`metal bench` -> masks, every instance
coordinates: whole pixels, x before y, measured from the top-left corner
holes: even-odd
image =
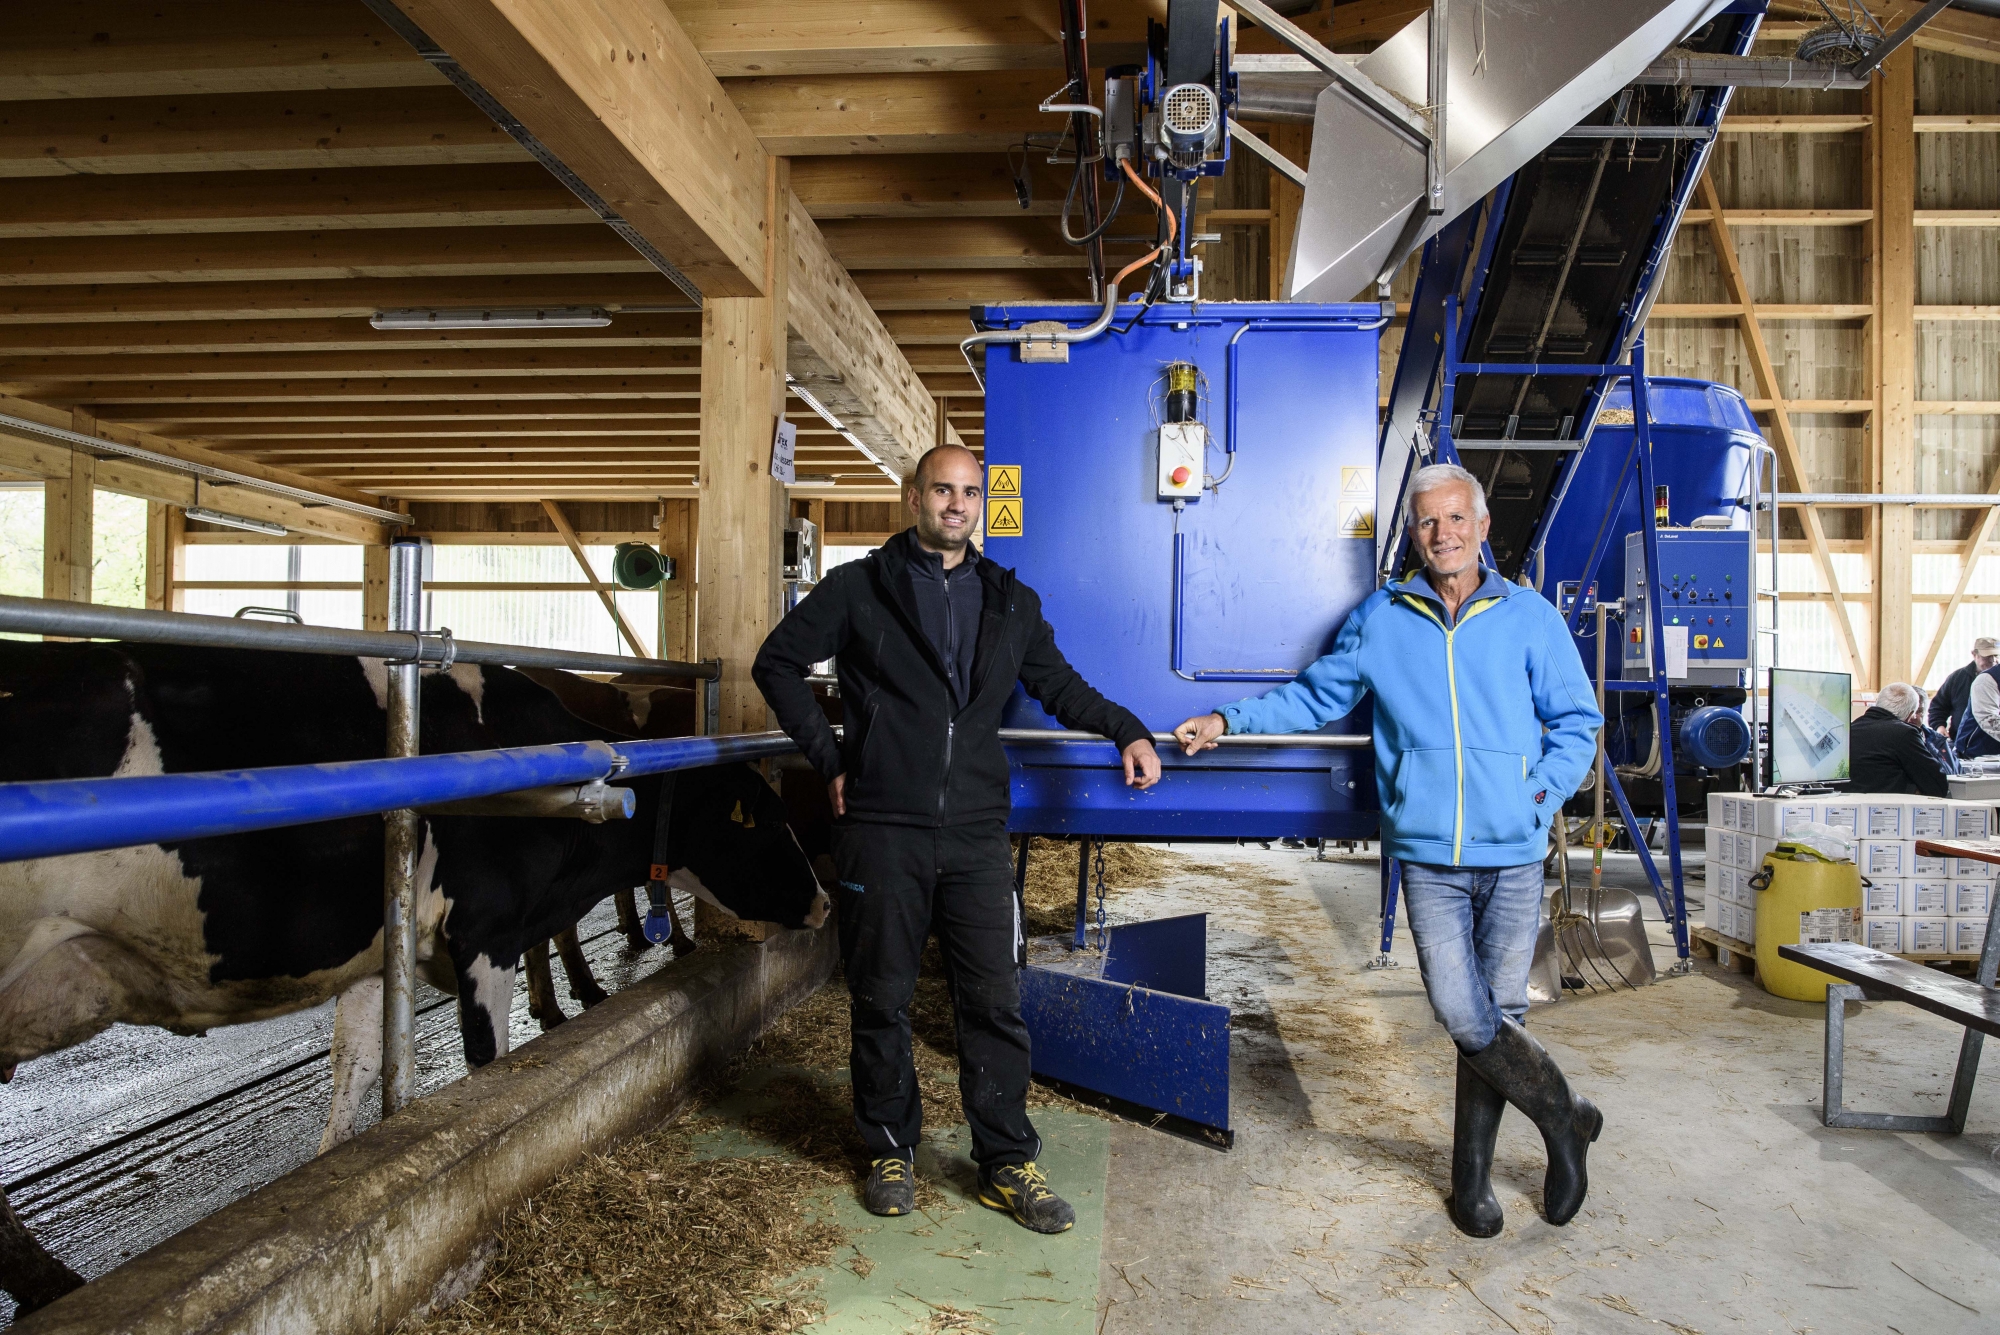
[[[1823,1122],[1826,1127],[1962,1134],[1985,1036],[2000,1036],[2000,992],[1994,989],[1996,968],[2000,968],[2000,913],[1990,920],[1974,981],[1967,981],[1892,955],[1850,943],[1780,945],[1779,956],[1846,980],[1827,987],[1824,1071]],[[1942,1017],[1965,1028],[1947,1112],[1941,1116],[1901,1115],[1845,1110],[1842,1105],[1844,1006],[1848,1000],[1902,1001]]]

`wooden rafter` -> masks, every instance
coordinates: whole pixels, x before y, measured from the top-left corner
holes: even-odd
[[[619,610],[614,596],[598,577],[576,533],[557,501],[543,498],[541,505],[584,574],[590,586],[596,593],[635,657],[645,658],[649,656]]]
[[[1711,211],[1710,227],[1719,265],[1733,301],[1742,308],[1739,323],[1761,395],[1773,404],[1770,416],[1782,465],[1801,491],[1810,489],[1810,481],[1758,318],[1754,301],[1741,269],[1732,238],[1710,174],[1704,173],[1698,185],[1704,207]],[[1820,520],[1812,506],[1799,506],[1797,510],[1812,547],[1813,557],[1829,589],[1837,593],[1840,587]],[[1838,629],[1855,675],[1866,679],[1866,664],[1844,600],[1833,602]]]

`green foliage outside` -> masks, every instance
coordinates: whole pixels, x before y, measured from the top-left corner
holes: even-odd
[[[143,607],[145,600],[145,560],[147,507],[145,501],[99,490],[95,498],[95,540],[93,558],[93,601],[98,604]],[[0,488],[0,595],[38,597],[42,596],[43,494],[39,485],[22,488]]]

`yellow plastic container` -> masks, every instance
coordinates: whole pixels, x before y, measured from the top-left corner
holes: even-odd
[[[1829,862],[1810,850],[1783,843],[1764,859],[1761,871],[1751,882],[1757,893],[1755,950],[1760,984],[1771,994],[1795,1000],[1825,1003],[1827,985],[1838,980],[1821,971],[1780,958],[1778,947],[1802,941],[1859,940],[1863,899],[1861,874],[1855,862]]]

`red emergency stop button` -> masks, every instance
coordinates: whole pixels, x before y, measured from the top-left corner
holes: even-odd
[[[1176,485],[1185,485],[1191,475],[1190,469],[1184,465],[1174,469],[1170,476],[1172,481]]]

